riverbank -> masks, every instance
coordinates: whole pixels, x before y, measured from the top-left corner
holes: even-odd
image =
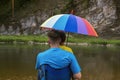
[[[99,45],[108,46],[112,45],[116,45],[120,46],[120,40],[118,39],[106,39],[95,37],[84,37],[86,36],[79,37],[75,37],[71,36],[73,37],[69,37],[67,42],[66,43],[66,44],[71,45],[92,45],[90,44]],[[48,44],[46,43],[47,41],[47,37],[42,35],[41,36],[39,35],[40,36],[31,35],[27,36],[23,35],[19,36],[14,35],[10,36],[12,35],[3,35],[5,36],[1,35],[0,36],[0,43],[9,43],[18,44],[16,43],[25,44]]]

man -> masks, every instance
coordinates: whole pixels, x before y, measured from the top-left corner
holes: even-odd
[[[58,32],[54,30],[50,30],[52,31],[48,32],[48,39],[50,47],[51,48],[47,50],[38,54],[37,56],[36,63],[36,69],[39,69],[40,66],[46,64],[50,65],[51,67],[57,69],[61,69],[69,66],[72,72],[73,76],[74,79],[76,80],[80,80],[81,78],[81,69],[74,55],[67,51],[63,50],[60,48],[59,48],[61,40],[60,36]],[[61,74],[60,76],[62,76]]]

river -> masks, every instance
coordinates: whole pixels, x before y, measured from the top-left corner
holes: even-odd
[[[78,46],[72,45],[74,46],[70,46],[73,50],[76,57],[82,69],[82,79],[80,80],[119,80],[120,78],[120,46],[111,46],[113,47],[99,46],[94,45],[92,46]],[[50,48],[46,45],[36,45],[18,44],[0,44],[0,80],[36,80],[37,78],[37,72],[35,69],[35,61],[37,53],[43,51],[48,48]]]

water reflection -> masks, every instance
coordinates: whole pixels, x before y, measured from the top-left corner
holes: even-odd
[[[78,59],[83,69],[83,80],[85,79],[86,80],[119,80],[120,78],[120,56],[119,51],[120,53],[119,47],[102,47],[92,46],[90,47],[76,47],[75,51],[73,52],[75,52]],[[76,53],[80,52],[79,53],[79,54]]]
[[[83,77],[82,76],[82,80],[118,80],[120,77],[120,53],[119,55],[120,50],[119,49],[120,47],[109,47],[91,46],[87,47],[77,46],[69,46],[73,48],[74,53],[76,56],[80,64],[81,64]],[[0,45],[0,80],[36,80],[37,73],[35,69],[35,61],[37,53],[42,51],[48,48],[48,46],[42,45],[11,45],[5,44],[7,45]],[[46,47],[43,47],[44,46]]]

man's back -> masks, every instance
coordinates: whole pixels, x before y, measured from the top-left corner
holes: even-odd
[[[67,51],[63,50],[59,48],[51,48],[43,52],[38,54],[36,62],[36,69],[39,69],[39,66],[45,64],[47,64],[56,69],[64,68],[65,67],[70,66],[71,69],[73,73],[76,73],[81,71],[81,69],[74,55],[70,53]]]
[[[36,61],[40,61],[36,63],[36,68],[43,64],[49,64],[51,67],[59,69],[59,68],[63,68],[69,65],[71,61],[72,57],[71,59],[72,56],[71,53],[70,53],[59,48],[51,48],[39,54],[38,55],[37,59],[39,59]]]

